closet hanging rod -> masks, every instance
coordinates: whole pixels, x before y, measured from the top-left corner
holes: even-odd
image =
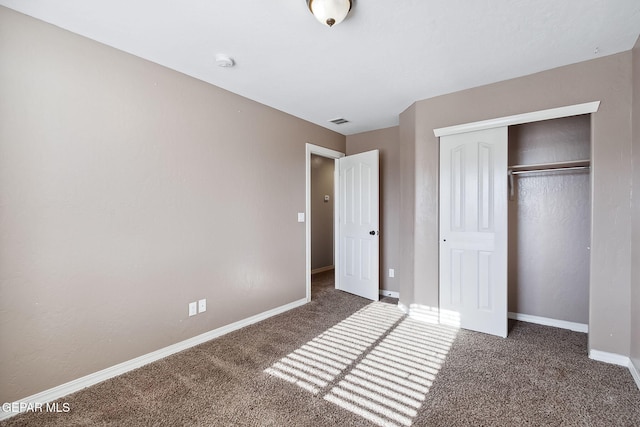
[[[590,167],[590,160],[586,159],[584,160],[580,160],[557,162],[523,165],[517,165],[509,166],[509,171],[514,173],[519,172],[540,171],[544,170],[546,172],[558,169],[563,169],[581,167]]]
[[[583,166],[590,166],[590,160],[585,159],[583,160],[577,160],[557,162],[540,163],[536,164],[517,165],[509,166],[509,169],[515,171],[524,170],[547,169],[568,167]]]
[[[554,172],[573,170],[579,170],[590,169],[590,166],[569,166],[571,167],[549,168],[543,169],[521,170],[516,171],[512,170],[508,171],[513,175],[517,175],[531,173]]]

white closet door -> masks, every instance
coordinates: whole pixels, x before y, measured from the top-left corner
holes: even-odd
[[[503,337],[507,336],[507,150],[508,136],[506,127],[440,137],[440,302],[441,322]]]

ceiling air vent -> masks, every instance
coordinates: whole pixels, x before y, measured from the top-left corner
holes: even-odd
[[[335,124],[338,125],[344,124],[349,122],[349,121],[343,118],[335,118],[337,119],[330,120],[330,122]]]

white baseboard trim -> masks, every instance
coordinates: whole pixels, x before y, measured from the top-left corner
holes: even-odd
[[[508,312],[508,318],[525,322],[533,323],[542,325],[555,327],[584,333],[588,333],[588,325],[580,323],[566,321],[537,316],[530,315],[511,312]]]
[[[589,350],[589,357],[590,359],[620,366],[629,367],[630,363],[630,359],[626,356],[621,355],[597,350]]]
[[[633,359],[629,359],[629,369],[634,380],[639,390],[640,390],[640,366],[636,366]]]
[[[45,404],[75,392],[138,368],[171,355],[195,346],[234,331],[303,305],[308,302],[305,298],[264,312],[188,339],[119,364],[88,375],[19,400],[15,402],[30,404]],[[18,414],[20,412],[5,412],[0,405],[0,420],[6,419]]]
[[[633,359],[626,356],[621,355],[597,350],[589,350],[589,358],[593,360],[621,366],[628,368],[639,390],[640,390],[640,370],[634,363]]]
[[[311,270],[311,274],[314,274],[323,272],[331,270],[332,270],[336,267],[333,265],[329,265],[331,266],[322,267],[315,269]]]
[[[380,296],[386,296],[395,298],[399,298],[399,292],[386,290],[380,290]]]

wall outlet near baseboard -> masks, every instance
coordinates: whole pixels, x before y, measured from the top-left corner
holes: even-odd
[[[193,302],[189,303],[189,315],[190,317],[196,315],[197,313],[197,304],[196,302]]]
[[[200,299],[198,302],[198,313],[202,313],[206,311],[206,299]]]

